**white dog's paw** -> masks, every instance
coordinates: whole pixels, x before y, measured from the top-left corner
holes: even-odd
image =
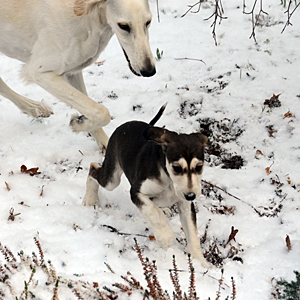
[[[28,107],[25,109],[23,109],[23,112],[31,116],[36,118],[40,117],[45,118],[49,117],[53,112],[51,108],[47,105],[43,103],[34,101],[30,101],[29,103],[28,101]]]
[[[78,132],[84,131],[88,131],[87,128],[88,119],[83,115],[73,114],[70,121],[70,126],[71,126],[73,131]]]
[[[169,209],[171,208],[166,207],[165,208],[161,208],[161,209],[164,213],[165,215],[169,217],[173,217],[173,214],[171,210]]]
[[[166,250],[174,243],[175,237],[174,233],[170,227],[169,226],[163,228],[158,231],[154,232],[154,235],[158,245],[165,250]]]

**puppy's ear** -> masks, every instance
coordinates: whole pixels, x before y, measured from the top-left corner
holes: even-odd
[[[161,145],[168,145],[171,141],[170,136],[170,132],[167,130],[162,128],[156,127],[150,127],[144,131],[144,137],[148,140],[153,141]]]
[[[82,16],[87,14],[97,5],[106,1],[107,0],[75,0],[74,7],[74,14],[77,16]]]
[[[196,134],[198,137],[200,141],[204,146],[208,146],[208,138],[204,135],[200,133],[196,133]]]

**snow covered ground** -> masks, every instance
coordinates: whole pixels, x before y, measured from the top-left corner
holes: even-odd
[[[91,66],[83,72],[89,96],[96,101],[100,101],[111,111],[112,121],[105,129],[108,134],[125,121],[137,119],[149,122],[163,103],[168,102],[167,109],[158,124],[174,131],[187,133],[200,130],[200,124],[211,122],[211,141],[216,141],[228,155],[241,157],[243,164],[240,169],[226,169],[220,159],[208,154],[203,180],[210,182],[213,189],[197,200],[199,235],[203,235],[209,219],[206,241],[202,247],[207,251],[214,241],[227,242],[232,226],[239,231],[236,236],[237,260],[226,258],[223,263],[226,290],[222,292],[221,300],[230,294],[230,277],[234,278],[237,290],[236,299],[272,299],[274,279],[294,279],[293,270],[300,270],[300,205],[299,201],[300,183],[300,117],[299,58],[300,34],[299,10],[294,13],[291,25],[281,34],[286,18],[280,1],[265,2],[264,10],[270,14],[264,16],[256,30],[257,45],[251,38],[251,15],[242,15],[242,1],[224,1],[224,16],[228,17],[217,29],[217,48],[212,38],[210,25],[212,20],[204,21],[213,11],[210,1],[204,3],[201,12],[180,17],[192,2],[187,0],[159,0],[160,23],[157,19],[155,0],[150,0],[153,17],[150,33],[150,41],[153,52],[163,51],[162,58],[157,61],[157,74],[150,78],[138,78],[131,73],[115,36],[99,58],[104,64]],[[126,178],[115,191],[106,193],[102,209],[81,206],[90,161],[102,162],[103,157],[94,141],[84,133],[74,134],[67,125],[74,111],[35,85],[25,85],[19,80],[20,63],[0,55],[1,77],[12,89],[29,98],[45,101],[53,107],[54,115],[46,119],[33,119],[23,114],[8,100],[0,97],[0,241],[15,253],[22,250],[29,255],[36,250],[33,239],[38,234],[46,258],[51,260],[58,275],[67,278],[79,278],[73,275],[79,273],[81,281],[98,282],[99,286],[110,286],[128,271],[143,282],[142,268],[133,247],[135,236],[143,249],[144,255],[157,262],[158,274],[164,289],[172,290],[169,271],[174,253],[180,270],[186,271],[179,273],[184,290],[189,284],[184,242],[176,241],[166,252],[147,237],[152,234],[146,222],[130,200]],[[205,274],[199,262],[194,261],[198,297],[214,299],[221,272],[217,267]],[[183,239],[179,218],[177,214],[168,220],[179,241]],[[38,299],[51,299],[51,294],[39,290],[44,284],[41,279],[38,286],[31,289]],[[40,174],[32,176],[20,172],[22,164],[28,168],[39,167]],[[282,106],[271,108],[263,103],[277,94]],[[61,289],[58,299],[75,299],[73,294]],[[289,252],[286,244],[286,234],[290,237],[292,248]],[[109,263],[117,274],[111,274],[104,263]],[[110,231],[107,226],[112,226],[125,235]],[[11,210],[17,215],[13,221],[8,219]],[[22,291],[26,277],[17,284]],[[251,9],[253,1],[248,1],[247,11]]]

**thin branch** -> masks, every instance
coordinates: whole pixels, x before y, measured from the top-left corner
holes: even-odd
[[[291,24],[290,20],[293,14],[300,5],[300,2],[299,2],[291,13],[290,12],[290,8],[292,1],[292,0],[289,1],[287,12],[286,10],[286,12],[284,12],[288,14],[287,21],[282,31],[280,32],[283,33],[286,27],[290,25],[292,26],[292,22]]]
[[[204,63],[206,66],[206,64],[203,60],[199,59],[190,58],[184,57],[186,58],[175,58],[175,60],[189,60],[198,61]]]
[[[180,17],[185,17],[189,12],[194,13],[198,13],[200,11],[201,5],[204,1],[205,0],[201,0],[196,3],[192,5],[188,5],[189,9]],[[191,11],[191,10],[196,6],[198,5],[198,9],[195,11]]]
[[[223,19],[227,19],[227,17],[223,17],[224,12],[222,2],[222,0],[215,0],[215,8],[213,13],[208,18],[204,19],[206,21],[212,18],[214,18],[213,22],[211,25],[212,29],[213,28],[212,32],[215,43],[215,45],[217,45],[216,34],[216,27],[218,20],[220,25]],[[197,13],[200,11],[201,5],[204,1],[205,0],[201,0],[192,5],[188,5],[189,9],[180,17],[182,17],[186,16],[189,12],[193,13]],[[192,11],[192,9],[196,7],[197,5],[198,7],[196,11]]]
[[[227,17],[223,17],[224,12],[222,4],[222,0],[215,0],[215,10],[211,16],[206,19],[204,19],[205,21],[210,19],[213,18],[215,19],[211,25],[212,29],[213,28],[212,32],[215,43],[216,47],[217,46],[216,33],[216,25],[219,18],[219,23],[220,25],[223,19],[227,19]]]
[[[255,16],[254,14],[254,10],[255,10],[257,4],[257,0],[255,0],[251,11],[250,12],[246,12],[245,8],[246,8],[245,0],[243,0],[243,14],[251,14],[252,18],[252,32],[249,38],[250,40],[253,36],[254,41],[257,42],[256,40],[255,31],[257,25],[260,17],[261,13],[268,15],[268,13],[264,11],[262,7],[263,5],[263,0],[260,0],[260,9],[258,15]]]
[[[158,23],[159,21],[160,23],[160,19],[159,8],[158,0],[156,0],[157,10]]]

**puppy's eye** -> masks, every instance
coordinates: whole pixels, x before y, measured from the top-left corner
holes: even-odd
[[[181,166],[177,165],[173,165],[173,170],[174,172],[179,174],[182,173],[183,170]]]
[[[195,172],[198,173],[200,173],[202,170],[203,166],[201,165],[197,165],[195,168]]]
[[[149,27],[151,23],[151,20],[147,21],[145,25],[147,26],[145,27]]]
[[[123,30],[124,31],[128,32],[129,34],[130,30],[130,26],[127,24],[118,23],[119,28]]]

